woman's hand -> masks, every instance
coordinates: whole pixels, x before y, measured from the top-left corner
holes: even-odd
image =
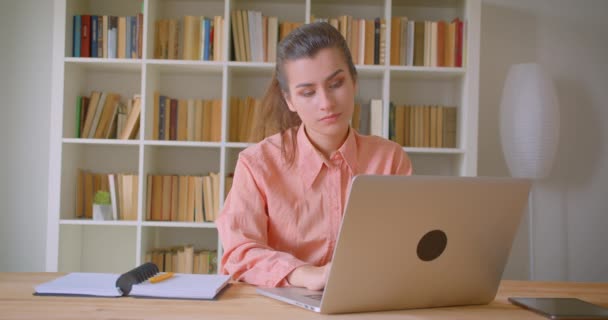
[[[287,276],[287,280],[291,285],[299,287],[304,287],[310,290],[320,290],[324,289],[331,266],[331,262],[323,266],[318,267],[309,265],[302,266],[295,269]]]

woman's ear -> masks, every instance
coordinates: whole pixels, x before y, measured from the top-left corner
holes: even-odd
[[[283,92],[282,93],[283,97],[290,111],[295,112],[297,112],[291,101],[289,93]]]

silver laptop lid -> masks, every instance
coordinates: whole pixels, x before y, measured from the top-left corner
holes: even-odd
[[[494,299],[528,195],[530,184],[528,180],[507,178],[403,176],[355,176],[350,193],[332,263],[332,267],[321,305],[321,313],[360,312],[488,303]]]

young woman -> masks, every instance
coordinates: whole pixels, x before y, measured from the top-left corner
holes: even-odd
[[[261,135],[268,131],[268,126],[277,133],[241,152],[235,168],[232,188],[216,223],[224,250],[221,272],[233,275],[233,279],[268,287],[292,285],[317,290],[324,288],[351,180],[357,174],[411,175],[411,162],[400,145],[380,137],[360,135],[350,127],[357,87],[357,73],[345,40],[335,28],[326,23],[311,23],[296,29],[278,44],[275,74],[262,103],[265,110],[262,118]]]

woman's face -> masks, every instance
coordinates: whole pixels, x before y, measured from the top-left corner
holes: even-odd
[[[357,87],[349,72],[348,66],[339,50],[335,48],[321,49],[313,58],[302,58],[286,62],[284,66],[285,74],[290,92],[285,94],[285,99],[290,110],[298,114],[302,121],[309,137],[313,142],[320,143],[328,139],[332,141],[344,139],[348,130],[354,109],[354,98]]]

